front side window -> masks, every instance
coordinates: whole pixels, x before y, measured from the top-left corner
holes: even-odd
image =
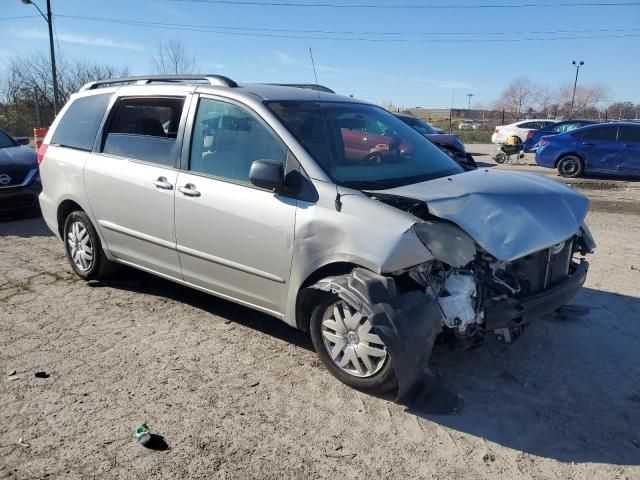
[[[352,188],[369,190],[392,188],[463,172],[458,164],[414,129],[383,109],[372,105],[352,103],[301,101],[268,102],[269,107],[315,160],[336,183]]]
[[[287,156],[287,149],[261,121],[245,109],[227,102],[202,97],[199,103],[193,128],[189,170],[195,172],[240,182],[248,183],[251,164],[256,160],[270,160],[285,164]]]
[[[88,151],[92,150],[98,130],[111,98],[111,94],[97,94],[78,98],[70,105],[59,122],[53,135],[50,143],[56,145]]]
[[[640,143],[640,125],[636,126],[621,126],[619,130],[619,140],[626,143]]]
[[[553,129],[554,132],[559,133],[565,133],[580,127],[582,125],[579,123],[574,123],[576,122],[572,123],[567,123],[555,126]]]
[[[123,98],[114,107],[114,111],[104,138],[103,153],[170,166],[174,166],[176,155],[177,134],[184,102],[184,98],[147,98]]]

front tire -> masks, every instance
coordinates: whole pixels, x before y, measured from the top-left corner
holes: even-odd
[[[582,174],[583,170],[583,165],[581,160],[579,157],[571,155],[563,158],[558,162],[557,168],[560,175],[566,178],[577,178]]]
[[[334,294],[325,296],[323,301],[313,309],[310,321],[310,333],[314,347],[321,361],[327,370],[340,381],[353,388],[371,394],[382,394],[398,387],[397,380],[391,358],[384,345],[367,318]]]
[[[64,234],[65,249],[67,258],[74,272],[81,278],[87,281],[92,280],[99,280],[108,276],[114,269],[115,264],[107,259],[103,251],[100,240],[89,218],[85,212],[81,211],[74,211],[66,217],[63,230]]]

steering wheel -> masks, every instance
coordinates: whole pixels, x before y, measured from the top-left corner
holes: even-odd
[[[381,151],[374,151],[365,155],[358,163],[382,163],[382,158]]]

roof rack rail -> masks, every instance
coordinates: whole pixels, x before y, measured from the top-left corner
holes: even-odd
[[[329,93],[335,94],[336,92],[329,88],[325,86],[317,84],[295,84],[273,83],[267,83],[263,85],[281,86],[298,88],[314,90]]]
[[[92,90],[104,85],[108,85],[126,83],[135,83],[139,85],[149,84],[153,82],[177,82],[200,81],[207,81],[210,85],[234,88],[238,86],[236,82],[229,78],[221,75],[149,75],[145,76],[135,76],[110,79],[106,79],[90,82],[81,87],[79,91]]]

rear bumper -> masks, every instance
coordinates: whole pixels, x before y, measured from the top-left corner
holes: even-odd
[[[38,177],[25,186],[10,187],[0,188],[0,215],[13,214],[35,209],[39,206],[38,201],[38,196],[42,189],[39,177]]]
[[[493,330],[498,328],[518,326],[541,317],[564,305],[574,297],[582,287],[586,279],[589,263],[583,260],[571,274],[560,284],[524,299],[509,298],[498,302],[493,302],[485,308],[486,330]]]

